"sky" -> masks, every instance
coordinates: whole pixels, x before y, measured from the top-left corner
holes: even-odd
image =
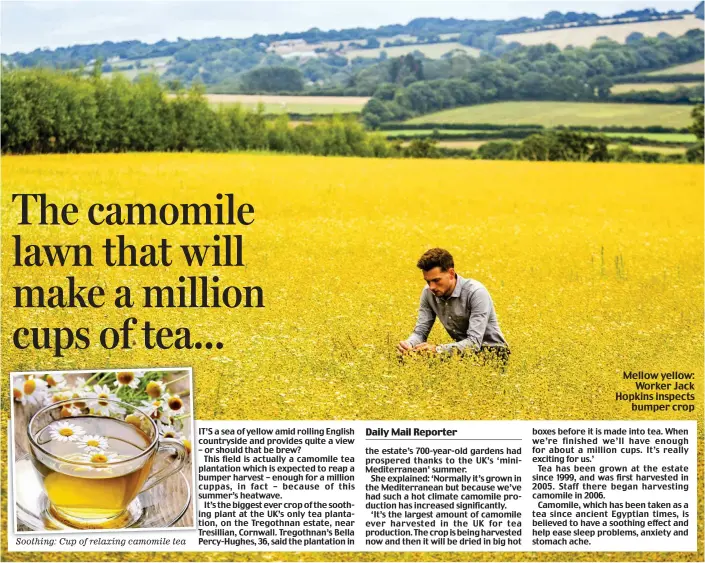
[[[107,41],[139,40],[151,44],[162,39],[174,40],[178,37],[197,39],[208,37],[247,37],[256,33],[265,34],[302,31],[315,27],[325,30],[355,27],[375,27],[388,24],[403,24],[417,17],[433,17],[467,19],[511,19],[519,17],[541,17],[551,10],[585,12],[592,12],[606,16],[632,9],[655,8],[662,11],[693,9],[698,0],[577,1],[493,0],[420,1],[406,0],[338,0],[298,1],[290,0],[204,1],[88,0],[34,1],[0,0],[0,51],[4,53],[26,52],[39,48],[50,48]]]

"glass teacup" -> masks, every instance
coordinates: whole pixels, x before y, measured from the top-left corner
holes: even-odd
[[[77,528],[118,528],[130,524],[126,509],[138,494],[153,487],[182,468],[189,456],[180,441],[160,437],[156,421],[136,407],[116,400],[80,398],[55,403],[40,410],[31,419],[28,429],[32,462],[39,475],[50,504],[48,508],[49,514],[62,524]],[[167,463],[152,475],[152,469],[158,454],[168,452]]]

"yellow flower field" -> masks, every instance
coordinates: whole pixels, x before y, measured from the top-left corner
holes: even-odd
[[[546,163],[445,160],[392,160],[259,155],[132,154],[3,157],[3,370],[194,366],[194,406],[198,419],[703,419],[703,166],[691,165]],[[452,251],[459,275],[478,279],[489,289],[512,354],[506,374],[468,361],[419,358],[399,362],[393,346],[412,332],[424,279],[414,263],[424,251],[437,245]],[[85,285],[102,284],[109,292],[119,285],[177,284],[179,275],[219,275],[222,285],[263,287],[265,308],[203,309],[116,309],[110,305],[94,311],[12,309],[12,285],[60,283],[71,274]],[[11,203],[11,193],[46,192],[54,202],[75,202],[84,210],[91,202],[216,203],[216,193],[234,193],[236,202],[253,204],[255,223],[245,227],[121,227],[91,226],[83,219],[74,227],[17,226],[20,205]],[[213,242],[213,235],[242,234],[245,267],[187,267],[176,253],[173,267],[105,268],[98,252],[105,238],[119,234],[140,245],[168,238],[171,245]],[[623,370],[696,372],[696,411],[685,414],[633,412],[628,401],[615,401],[615,391],[634,392],[634,384],[621,379]],[[195,341],[223,342],[222,350],[146,350],[140,342],[131,350],[102,350],[95,335],[105,326],[119,327],[130,316],[160,327],[190,327]],[[92,243],[97,257],[97,267],[30,268],[12,266],[13,233],[34,244]],[[88,327],[92,346],[55,358],[51,351],[16,350],[11,344],[12,331],[19,326]],[[429,341],[450,341],[437,322]],[[438,560],[464,560],[477,557],[454,555],[438,555]],[[612,560],[639,560],[638,554],[618,554]],[[570,554],[556,553],[544,559],[571,560]],[[414,558],[389,554],[390,561]],[[526,558],[506,553],[501,560]]]
[[[3,321],[7,337],[18,326],[88,326],[95,335],[104,325],[119,327],[129,315],[162,327],[190,326],[197,340],[225,343],[223,350],[102,350],[96,341],[86,350],[71,350],[57,360],[50,351],[22,352],[5,347],[5,369],[194,365],[197,418],[362,418],[373,419],[630,418],[629,404],[614,402],[614,390],[633,388],[621,379],[623,369],[699,371],[702,365],[703,180],[701,166],[386,160],[273,156],[266,155],[130,155],[24,157],[4,158],[3,238],[5,295]],[[412,360],[399,364],[393,345],[411,332],[424,279],[414,263],[422,252],[436,245],[452,251],[459,274],[481,280],[492,293],[501,325],[513,352],[508,373],[500,374],[459,361]],[[264,309],[117,309],[109,305],[93,311],[10,309],[11,285],[35,283],[56,284],[72,273],[85,285],[102,284],[110,291],[119,285],[177,284],[179,275],[219,275],[222,285],[263,287]],[[84,220],[74,227],[17,226],[19,203],[10,204],[12,192],[46,192],[57,202],[76,202],[82,210],[92,202],[216,203],[215,193],[234,193],[236,201],[253,204],[255,221],[251,226],[97,227]],[[211,242],[214,234],[242,234],[245,267],[187,267],[177,254],[171,268],[106,268],[98,256],[105,238],[118,234],[140,245],[167,237],[172,245]],[[11,265],[12,233],[31,244],[93,243],[96,267],[22,268]],[[448,337],[437,322],[430,341],[447,342]]]

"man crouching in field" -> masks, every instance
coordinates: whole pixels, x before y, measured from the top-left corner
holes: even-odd
[[[474,353],[489,359],[493,357],[502,364],[506,364],[510,353],[508,346],[499,326],[492,300],[486,288],[479,282],[469,278],[463,278],[455,273],[453,257],[448,251],[440,248],[435,248],[423,253],[416,266],[421,269],[427,285],[423,290],[420,301],[417,323],[413,333],[407,340],[399,342],[397,349],[400,354],[416,351],[439,354],[466,353]],[[457,342],[435,346],[426,341],[437,316],[448,333]]]

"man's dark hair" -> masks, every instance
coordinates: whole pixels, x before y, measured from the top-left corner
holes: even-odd
[[[451,268],[454,268],[454,261],[452,255],[447,250],[440,248],[434,248],[425,252],[417,262],[417,267],[424,271],[429,271],[436,267],[440,267],[442,271],[446,271]]]

